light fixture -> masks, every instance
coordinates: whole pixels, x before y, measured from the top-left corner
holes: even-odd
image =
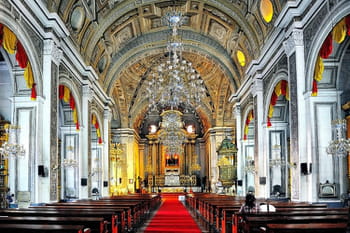
[[[187,125],[186,129],[188,133],[194,133],[195,131],[195,129],[193,125]]]
[[[185,132],[183,128],[184,127],[182,119],[182,113],[176,110],[166,110],[168,111],[164,111],[161,115],[162,116],[161,129],[159,135],[160,140],[162,144],[166,147],[166,153],[172,156],[176,154],[182,154],[183,152],[183,143],[185,142],[186,138]]]
[[[4,158],[23,158],[25,155],[25,151],[24,146],[18,143],[18,136],[20,132],[20,128],[18,125],[10,124],[5,124],[4,127],[6,140],[5,141],[1,146],[0,148],[0,152]],[[13,96],[13,111],[12,116],[15,122],[15,116],[16,105],[15,101],[17,97]],[[17,86],[16,79],[14,79],[15,84],[13,85]]]
[[[74,168],[78,166],[78,163],[76,159],[75,158],[74,147],[72,146],[67,146],[66,157],[63,161],[61,166]]]
[[[255,174],[256,173],[255,162],[252,156],[247,156],[245,163],[244,171],[247,173]]]
[[[23,145],[17,143],[17,139],[20,128],[16,125],[9,124],[5,124],[4,127],[7,141],[5,141],[2,145],[0,149],[0,153],[2,154],[4,158],[23,158],[25,154],[25,150],[23,146]]]
[[[73,144],[70,139],[69,141],[69,145],[66,145],[66,153],[65,157],[61,163],[63,167],[70,168],[74,168],[78,167],[78,162],[75,158],[75,149],[73,145],[70,144]],[[72,126],[69,122],[69,136],[72,137],[71,128],[72,130]],[[72,123],[73,121],[73,112],[74,111],[70,110],[72,118]],[[67,142],[68,144],[68,139]]]
[[[150,133],[153,134],[157,132],[157,126],[155,125],[150,125],[149,130]]]
[[[327,153],[335,156],[344,157],[350,152],[350,140],[346,138],[346,120],[344,119],[340,119],[332,121],[332,132],[333,138],[326,149]]]
[[[200,101],[205,95],[206,89],[200,76],[193,67],[191,62],[184,60],[182,56],[183,45],[179,36],[178,31],[184,20],[184,18],[180,12],[172,11],[165,14],[163,21],[171,28],[172,33],[167,43],[166,61],[163,60],[157,67],[153,67],[150,73],[150,81],[148,82],[147,91],[149,102],[149,107],[153,110],[157,109],[158,106],[163,108],[168,107],[172,109],[178,108],[181,104],[185,107],[193,106],[196,103],[196,107]]]

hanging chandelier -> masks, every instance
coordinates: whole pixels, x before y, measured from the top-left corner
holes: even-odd
[[[176,154],[182,154],[183,152],[183,143],[185,142],[186,138],[185,132],[183,128],[182,113],[176,110],[167,110],[169,111],[165,111],[160,115],[162,116],[161,129],[159,135],[160,140],[162,144],[166,147],[166,153],[172,156]]]
[[[67,146],[67,151],[66,158],[63,160],[62,165],[65,167],[69,167],[74,168],[78,166],[78,162],[75,158],[74,147],[72,146]]]
[[[10,124],[5,124],[4,127],[6,140],[2,145],[0,148],[0,152],[4,158],[23,158],[25,154],[25,150],[23,146],[24,145],[18,144],[17,139],[20,128],[18,126]]]
[[[340,119],[332,121],[332,124],[333,138],[326,149],[327,153],[335,156],[344,157],[350,152],[350,140],[346,138],[346,120],[344,119]]]
[[[149,106],[152,110],[156,110],[158,106],[163,108],[168,106],[172,109],[176,109],[182,104],[185,106],[193,106],[193,104],[199,105],[198,104],[205,95],[206,89],[203,81],[200,76],[193,67],[191,62],[184,60],[182,56],[183,45],[181,41],[181,38],[178,33],[179,27],[183,24],[184,18],[180,12],[173,11],[166,13],[163,19],[163,23],[164,23],[171,28],[172,33],[167,43],[167,57],[166,61],[161,62],[157,67],[150,72],[150,80],[147,86],[147,93],[149,101]]]

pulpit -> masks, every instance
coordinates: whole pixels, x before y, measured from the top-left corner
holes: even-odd
[[[218,152],[218,158],[219,174],[219,178],[221,182],[223,187],[226,188],[236,185],[237,173],[237,148],[235,144],[229,139],[225,138],[222,142],[217,152]]]

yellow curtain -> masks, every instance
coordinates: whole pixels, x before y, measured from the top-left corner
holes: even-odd
[[[322,58],[319,56],[316,62],[315,68],[314,79],[319,82],[320,81],[322,80],[323,76],[324,66]]]
[[[279,82],[278,83],[275,88],[275,92],[277,96],[280,96],[281,94],[281,81]]]
[[[271,118],[272,118],[274,109],[273,105],[270,104],[269,108],[268,117]]]
[[[248,135],[249,129],[247,124],[244,129],[244,134],[247,135]]]
[[[342,43],[344,40],[346,36],[347,29],[345,21],[345,18],[344,18],[334,27],[332,32],[334,41],[336,41],[338,43]]]
[[[6,51],[11,54],[14,54],[16,50],[17,37],[16,36],[10,29],[5,26],[3,28],[3,46]]]
[[[288,101],[290,100],[289,88],[289,84],[287,84],[286,87],[286,95],[285,96]]]
[[[68,87],[64,86],[64,94],[63,98],[64,102],[67,102],[65,103],[69,102],[70,98],[70,91]]]
[[[96,123],[96,116],[94,115],[92,115],[92,120],[91,120],[93,125],[97,124]]]
[[[77,114],[77,110],[75,108],[73,111],[73,122],[76,123],[78,122]]]
[[[251,121],[253,118],[253,114],[251,110],[248,116],[249,121]]]
[[[26,82],[26,84],[28,88],[32,88],[34,81],[32,70],[30,62],[28,62],[26,67],[24,71],[24,78]]]
[[[96,133],[98,138],[102,137],[101,136],[100,129],[96,129]]]

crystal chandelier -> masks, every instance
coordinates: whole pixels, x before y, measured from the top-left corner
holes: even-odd
[[[165,111],[160,115],[162,116],[161,129],[159,136],[161,142],[166,148],[166,152],[171,156],[175,155],[176,154],[182,154],[183,150],[183,144],[186,139],[186,136],[183,127],[183,123],[181,118],[182,114],[182,113],[176,110],[167,110],[169,111]]]
[[[0,153],[2,154],[4,158],[20,158],[24,157],[25,153],[25,150],[23,146],[17,143],[17,136],[19,132],[20,128],[19,127],[15,125],[5,124],[4,127],[7,140],[7,141],[3,143],[0,149]]]
[[[78,166],[78,162],[75,158],[74,147],[72,146],[67,146],[67,157],[63,160],[62,165],[65,167],[69,167],[74,168]]]
[[[246,162],[245,160],[245,165],[244,170],[246,173],[250,173],[254,174],[256,173],[255,164],[255,160],[254,162],[253,157],[249,156],[248,156]]]
[[[167,13],[162,21],[171,28],[172,34],[167,44],[168,57],[166,61],[161,63],[154,69],[150,73],[150,80],[147,87],[147,93],[149,100],[149,106],[152,110],[157,109],[157,106],[164,107],[169,107],[173,109],[177,108],[180,104],[184,104],[186,106],[190,106],[193,104],[198,104],[205,95],[206,88],[205,87],[203,81],[200,76],[192,66],[192,64],[182,58],[183,45],[178,34],[178,28],[182,25],[184,18],[180,12],[173,11]]]
[[[350,140],[346,138],[346,120],[344,119],[333,120],[332,122],[333,140],[331,141],[326,149],[326,152],[335,156],[344,157],[350,152]]]

